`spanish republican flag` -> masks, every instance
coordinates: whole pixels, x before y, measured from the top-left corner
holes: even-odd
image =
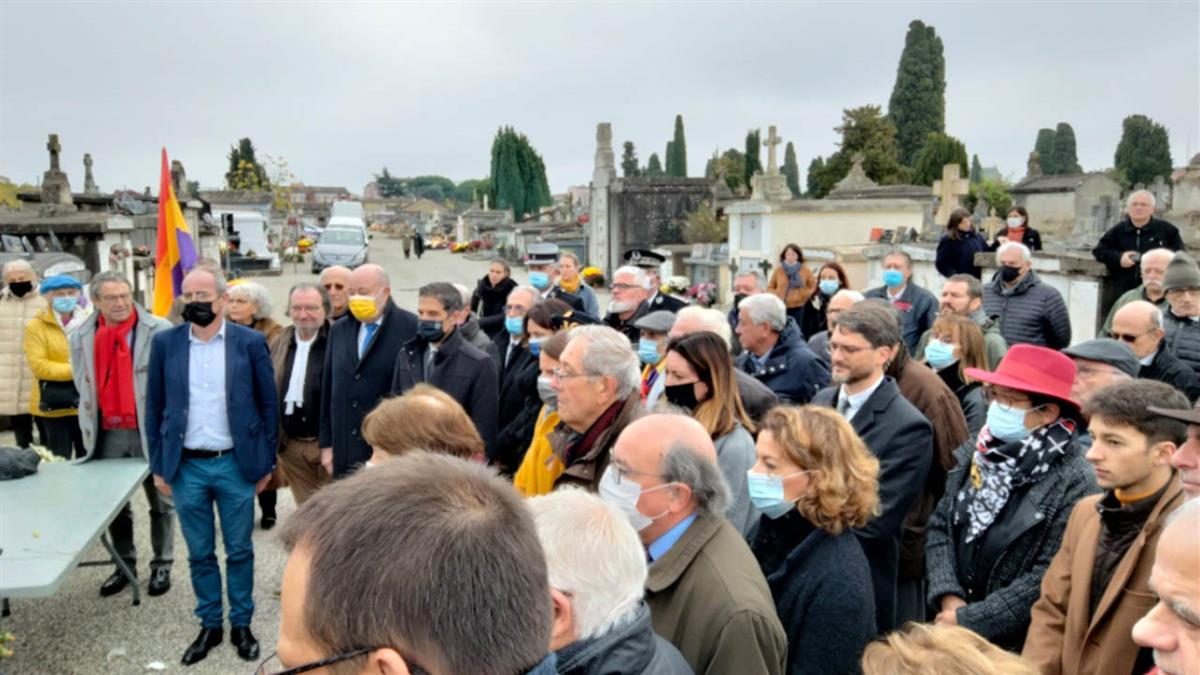
[[[180,293],[184,276],[197,262],[197,253],[192,237],[173,189],[166,150],[163,147],[158,211],[155,279],[153,297],[153,314],[163,318],[169,314],[174,300]]]

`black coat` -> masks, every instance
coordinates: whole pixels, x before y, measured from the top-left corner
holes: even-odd
[[[916,353],[916,347],[922,335],[931,328],[938,315],[938,300],[930,291],[917,285],[910,279],[900,297],[899,302],[891,303],[886,285],[865,291],[864,298],[879,298],[888,302],[902,313],[903,340],[910,353]]]
[[[1171,353],[1165,341],[1160,344],[1159,350],[1150,365],[1141,367],[1138,378],[1160,381],[1173,387],[1186,395],[1189,401],[1196,401],[1200,396],[1200,379],[1188,365]]]
[[[762,517],[751,547],[769,584],[779,617],[788,638],[787,674],[811,673],[817,675],[859,672],[859,659],[866,646],[877,635],[870,565],[859,541],[850,530],[835,536],[815,527],[794,510],[778,519]]]
[[[558,675],[692,675],[693,671],[677,648],[654,632],[648,608],[643,601],[634,611],[633,617],[599,636],[577,641],[558,650],[556,667]]]
[[[751,374],[739,369],[734,369],[735,378],[741,400],[748,415],[756,424],[761,421],[767,412],[779,404],[779,398],[769,387],[758,380]]]
[[[826,296],[818,289],[810,297],[805,305],[801,328],[803,339],[808,340],[817,334],[828,329],[827,314],[828,303],[832,296]]]
[[[507,332],[496,335],[495,343],[497,354],[496,366],[499,375],[498,430],[495,443],[489,447],[488,461],[506,475],[514,475],[532,441],[533,432],[542,403],[537,391],[537,378],[540,373],[539,360],[525,347],[516,347],[506,366],[504,362],[508,350],[509,338]]]
[[[1135,228],[1127,215],[1124,220],[1110,228],[1101,238],[1092,252],[1096,260],[1106,265],[1112,285],[1116,288],[1114,297],[1137,287],[1141,282],[1140,264],[1135,264],[1129,268],[1120,267],[1121,256],[1128,251],[1143,253],[1156,248],[1164,248],[1174,251],[1184,250],[1185,246],[1178,229],[1167,221],[1152,217],[1148,223],[1141,228]]]
[[[1035,271],[1031,270],[1008,292],[998,271],[984,287],[983,308],[987,316],[999,316],[1000,332],[1009,346],[1019,344],[1031,344],[1060,350],[1070,345],[1072,332],[1068,309],[1060,291],[1042,282]]]
[[[799,329],[793,318],[789,318],[775,345],[768,354],[764,367],[759,370],[750,352],[744,352],[736,362],[737,368],[753,376],[775,393],[780,403],[798,405],[808,403],[816,392],[829,383],[829,370],[801,339]]]
[[[1200,321],[1178,318],[1168,308],[1163,307],[1164,317],[1165,339],[1164,346],[1169,351],[1190,368],[1200,377]]]
[[[624,334],[630,340],[631,344],[636,345],[640,338],[640,330],[634,326],[634,323],[650,312],[649,305],[647,302],[642,302],[636,309],[632,316],[626,321],[622,321],[618,315],[614,313],[610,313],[603,318],[603,323]]]
[[[886,377],[850,421],[854,430],[880,462],[879,485],[880,514],[862,528],[855,530],[870,563],[874,590],[877,627],[881,634],[895,627],[900,542],[903,535],[906,516],[915,502],[923,493],[934,452],[932,425],[902,394],[892,378]],[[812,403],[836,408],[839,387],[834,385],[819,392]]]
[[[320,327],[314,342],[309,349],[303,388],[305,406],[294,410],[292,415],[285,415],[287,407],[285,400],[293,370],[296,351],[295,326],[289,326],[275,341],[270,344],[273,362],[277,362],[275,357],[278,351],[283,362],[276,368],[282,433],[280,438],[312,438],[317,436],[319,431],[319,417],[322,411],[321,392],[330,325],[326,322]]]
[[[958,274],[969,274],[977,278],[981,278],[981,268],[975,264],[974,258],[976,253],[985,252],[987,248],[987,244],[983,237],[972,230],[971,232],[959,232],[959,239],[954,239],[948,234],[943,236],[939,241],[936,252],[935,263],[936,268],[942,276],[949,277]]]
[[[583,300],[580,296],[568,292],[557,286],[553,286],[544,296],[544,299],[555,299],[564,302],[576,312],[586,312]]]
[[[358,336],[361,323],[352,317],[335,322],[331,327],[323,374],[321,399],[322,411],[319,432],[319,447],[333,447],[334,477],[345,476],[370,458],[373,449],[360,437],[363,418],[390,392],[396,360],[404,344],[415,337],[417,320],[415,315],[400,308],[389,298],[380,324],[360,361],[358,353]]]
[[[498,413],[498,377],[494,361],[488,354],[466,341],[459,330],[455,330],[443,343],[433,356],[433,376],[427,381],[424,376],[424,365],[429,343],[419,337],[408,342],[397,359],[392,384],[392,393],[402,394],[419,383],[426,382],[440,389],[457,401],[471,418],[486,447],[491,447],[496,440]]]
[[[1040,233],[1035,229],[1027,225],[1020,243],[1026,246],[1032,251],[1041,251],[1043,247]],[[987,251],[996,251],[1003,244],[999,241],[999,237],[1007,237],[1008,233],[1008,226],[1003,226],[996,233],[996,239],[988,247]]]
[[[687,302],[673,296],[667,295],[659,291],[648,303],[649,307],[648,312],[659,311],[668,311],[676,314],[680,309],[688,306]]]
[[[510,292],[519,285],[510,277],[504,279],[498,284],[493,287],[488,276],[484,275],[478,282],[471,299],[470,308],[479,318],[480,327],[490,336],[494,336],[499,332],[503,332],[504,314],[504,307]]]

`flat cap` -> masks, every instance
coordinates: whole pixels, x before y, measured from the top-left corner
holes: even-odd
[[[1131,377],[1136,378],[1140,372],[1141,364],[1131,348],[1122,342],[1107,338],[1099,338],[1082,342],[1062,350],[1062,353],[1070,357],[1084,359],[1108,364],[1127,374]]]
[[[634,322],[634,326],[639,329],[660,333],[668,333],[675,323],[676,315],[672,312],[664,310],[660,310],[649,313],[641,318]]]

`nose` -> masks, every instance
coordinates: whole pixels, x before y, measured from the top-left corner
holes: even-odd
[[[1165,611],[1160,601],[1150,612],[1136,623],[1131,633],[1134,640],[1138,645],[1151,648],[1160,652],[1173,652],[1178,646],[1178,641],[1159,619],[1159,613]]]

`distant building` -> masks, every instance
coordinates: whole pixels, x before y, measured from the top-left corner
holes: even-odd
[[[363,186],[363,199],[380,199],[381,195],[377,181],[372,181]]]
[[[293,205],[312,204],[328,204],[341,199],[348,199],[353,196],[346,188],[338,186],[309,186],[301,184],[292,184],[290,188],[290,200]]]

